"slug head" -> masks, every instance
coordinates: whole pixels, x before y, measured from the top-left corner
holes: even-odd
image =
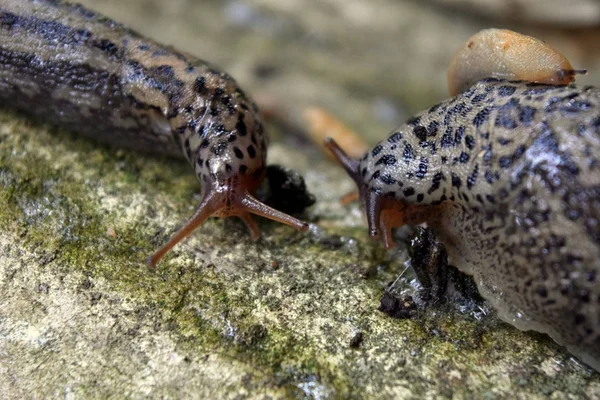
[[[215,182],[206,188],[201,204],[193,215],[184,226],[171,237],[168,242],[147,259],[147,264],[154,268],[166,253],[182,240],[191,234],[193,230],[211,216],[223,218],[233,216],[237,216],[246,224],[254,241],[260,237],[260,230],[249,214],[255,214],[283,223],[303,232],[308,230],[308,224],[289,215],[272,208],[261,202],[252,195],[260,184],[263,176],[236,175],[221,183]]]
[[[406,224],[417,224],[423,222],[427,214],[426,210],[427,206],[413,205],[397,199],[391,196],[387,196],[379,190],[369,187],[363,179],[360,168],[360,161],[353,159],[346,154],[332,138],[327,138],[324,142],[325,147],[332,153],[348,174],[355,182],[358,188],[359,196],[362,202],[366,212],[369,229],[369,235],[374,239],[381,239],[384,243],[387,249],[391,249],[394,245],[392,235],[392,229]]]

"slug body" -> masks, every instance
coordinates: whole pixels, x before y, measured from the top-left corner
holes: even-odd
[[[585,73],[585,70],[574,70],[569,61],[559,52],[540,40],[535,38],[504,29],[487,29],[479,32],[471,37],[462,48],[458,50],[451,62],[448,71],[448,82],[450,95],[454,96],[465,91],[479,80],[489,77],[508,80],[519,80],[556,85],[565,85],[573,81],[576,73]]]
[[[388,248],[393,246],[391,228],[407,224],[414,225],[426,222],[446,246],[450,261],[464,272],[473,275],[482,295],[494,305],[502,319],[523,330],[531,329],[546,333],[594,368],[600,369],[600,90],[592,87],[555,86],[503,81],[491,78],[477,83],[466,92],[439,104],[413,118],[371,149],[359,160],[350,159],[332,140],[327,144],[356,183],[367,212],[370,234],[374,238],[382,236]]]
[[[248,213],[261,215],[287,224],[301,230],[308,229],[305,223],[262,204],[252,196],[263,178],[266,158],[266,142],[257,108],[228,74],[218,71],[205,62],[147,39],[111,20],[80,6],[56,0],[0,0],[0,106],[16,108],[44,120],[108,144],[144,151],[187,158],[201,182],[203,201],[194,216],[167,244],[148,260],[153,267],[163,255],[209,216],[239,216],[248,226],[255,240],[261,234]]]

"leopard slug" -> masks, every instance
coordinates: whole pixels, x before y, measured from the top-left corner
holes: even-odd
[[[397,129],[386,139],[378,143],[359,160],[352,159],[331,139],[326,144],[357,185],[367,214],[370,236],[383,239],[388,248],[393,246],[391,229],[398,226],[426,223],[433,229],[447,249],[450,262],[464,272],[473,276],[480,292],[497,310],[501,318],[520,329],[544,332],[592,367],[600,371],[600,91],[595,87],[555,86],[524,82],[514,82],[488,78],[477,83],[466,91],[419,114]]]
[[[210,216],[224,217],[237,216],[245,222],[255,240],[261,235],[249,213],[266,217],[304,231],[309,227],[306,223],[267,206],[252,196],[265,174],[266,152],[265,135],[257,107],[229,75],[216,69],[206,62],[147,39],[116,22],[78,5],[56,0],[0,0],[0,106],[14,108],[38,118],[105,143],[141,151],[186,158],[201,182],[202,201],[190,220],[162,247],[147,260],[152,267],[174,246]]]
[[[504,29],[485,29],[470,37],[463,47],[459,49],[450,63],[448,71],[448,83],[450,95],[454,96],[465,91],[479,80],[490,77],[508,80],[519,80],[556,85],[563,85],[573,82],[576,74],[585,74],[586,70],[575,70],[565,56],[539,39]]]

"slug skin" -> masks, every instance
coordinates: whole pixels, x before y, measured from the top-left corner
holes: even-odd
[[[574,74],[586,72],[574,70],[571,64],[562,54],[538,39],[508,30],[502,29],[486,29],[472,36],[456,54],[450,64],[448,72],[449,90],[451,97],[465,91],[479,80],[489,77],[508,80],[519,80],[556,85],[565,85],[574,81]]]
[[[388,248],[392,246],[391,228],[401,225],[427,223],[446,246],[451,263],[474,278],[482,295],[494,305],[502,319],[520,329],[544,332],[596,370],[600,368],[600,89],[590,87],[541,85],[533,83],[511,82],[491,78],[478,82],[468,90],[417,115],[376,145],[359,160],[350,159],[332,140],[327,145],[357,184],[366,209],[371,237],[384,239]]]
[[[202,204],[191,220],[161,249],[148,260],[153,267],[163,255],[209,216],[238,216],[246,222],[255,240],[260,234],[249,213],[261,215],[303,230],[308,229],[305,223],[266,206],[252,196],[262,179],[265,171],[266,149],[265,136],[256,106],[229,75],[214,68],[207,63],[149,40],[113,21],[81,6],[56,0],[0,0],[0,106],[15,108],[35,117],[107,144],[148,152],[187,158],[201,182],[203,198]]]

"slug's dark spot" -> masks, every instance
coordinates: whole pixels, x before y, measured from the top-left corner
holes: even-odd
[[[375,164],[376,165],[382,165],[380,164],[389,165],[395,165],[397,161],[396,157],[395,156],[390,154],[385,154],[387,155],[383,155]]]
[[[372,174],[372,175],[370,179],[371,181],[375,179],[378,179],[380,177],[381,173],[381,172],[382,171],[378,170],[376,171]]]
[[[414,135],[421,141],[425,141],[427,136],[427,132],[426,128],[420,125],[416,126],[415,126],[413,130]]]
[[[432,137],[436,136],[438,131],[439,125],[439,123],[438,122],[434,120],[435,121],[431,121],[427,128],[427,136]]]
[[[473,120],[473,124],[475,127],[479,127],[485,123],[486,123],[489,117],[490,111],[491,111],[489,107],[485,107],[485,108],[478,112],[474,118]]]
[[[460,163],[464,163],[468,162],[468,161],[470,157],[468,156],[470,155],[465,152],[461,152],[460,157],[459,155],[458,160]]]
[[[201,144],[200,147],[202,148],[206,148],[208,147],[210,143],[208,139],[204,139]]]
[[[396,179],[392,177],[392,176],[388,174],[385,174],[380,176],[380,181],[388,185],[392,185],[396,183]]]
[[[249,145],[247,148],[247,151],[250,158],[255,158],[256,156],[256,151],[253,145]]]
[[[400,132],[396,132],[390,136],[387,140],[390,143],[399,143],[402,139],[403,137],[401,133]]]
[[[451,147],[454,143],[454,141],[452,137],[453,132],[453,128],[449,125],[446,129],[446,131],[443,136],[442,136],[440,145],[443,148]]]
[[[383,147],[382,145],[378,145],[374,147],[371,153],[372,157],[374,157],[378,156],[383,149]]]
[[[232,170],[232,166],[230,164],[226,163],[225,167],[227,172],[231,172]]]
[[[519,145],[513,154],[512,159],[513,157],[513,161],[519,159],[525,152],[525,146],[523,145]]]
[[[510,166],[512,162],[511,157],[507,156],[502,156],[501,158],[500,156],[499,163],[500,167],[505,169],[510,167]]]
[[[418,179],[420,179],[424,178],[427,173],[428,169],[428,160],[426,157],[422,157],[415,175]]]
[[[524,125],[528,125],[532,123],[535,116],[536,110],[533,108],[529,106],[525,106],[521,108],[519,118],[520,122],[524,124]]]
[[[503,97],[510,96],[514,94],[516,90],[516,87],[512,86],[502,86],[498,88],[498,95],[503,96]]]
[[[248,168],[247,166],[242,164],[241,166],[240,164],[239,171],[241,174],[245,174],[247,172]]]
[[[203,77],[197,77],[194,83],[194,90],[198,93],[202,95],[205,95],[208,91],[207,87],[205,85],[207,80]]]
[[[402,154],[402,158],[407,162],[415,159],[415,152],[409,142],[404,147],[404,153]]]
[[[234,134],[230,134],[228,137],[228,142],[235,142],[237,140],[237,136]]]
[[[494,174],[489,170],[485,172],[485,178],[486,180],[489,184],[493,184],[494,180]]]
[[[142,51],[147,51],[151,48],[146,44],[140,44],[138,47],[139,50]]]
[[[459,145],[461,142],[463,138],[465,131],[465,127],[463,126],[459,126],[456,130],[454,140],[456,145]]]
[[[243,137],[247,135],[247,128],[245,124],[242,116],[241,115],[239,119],[238,117],[238,121],[236,124],[236,130],[239,135]]]
[[[470,175],[467,180],[467,188],[470,189],[476,184],[478,175],[479,167],[479,166],[480,165],[476,164],[473,169],[472,173]]]
[[[468,149],[472,151],[475,146],[475,141],[473,136],[471,135],[466,135],[465,138],[465,143]]]
[[[233,148],[235,156],[240,160],[244,158],[243,152],[237,147],[235,147]]]
[[[428,195],[434,192],[439,189],[442,180],[444,176],[442,172],[437,172],[432,178],[432,184],[428,191]]]
[[[117,53],[119,49],[118,48],[114,43],[107,39],[106,39],[93,43],[93,46],[105,52],[111,56],[115,56]]]
[[[452,186],[457,188],[460,189],[462,185],[462,183],[461,178],[454,173],[453,174],[452,172],[451,177]]]
[[[476,95],[471,99],[471,103],[475,105],[480,103],[482,101],[487,97],[487,93],[482,93],[477,95]]]
[[[424,199],[424,195],[423,193],[419,193],[416,198],[419,203],[423,201]]]
[[[409,197],[415,194],[415,189],[412,187],[408,187],[403,190],[403,194],[405,197]]]

